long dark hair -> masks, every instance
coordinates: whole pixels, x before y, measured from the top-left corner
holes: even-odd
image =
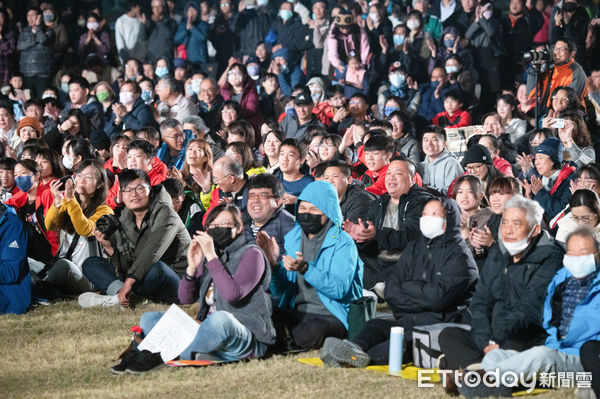
[[[102,164],[98,161],[94,159],[85,159],[80,162],[74,174],[81,173],[86,167],[90,166],[95,169],[95,175],[97,182],[96,190],[90,198],[89,202],[83,210],[83,215],[89,218],[96,212],[97,208],[105,203],[107,197],[108,187],[108,182],[106,172]],[[63,214],[65,218],[63,228],[68,234],[73,234],[75,230],[68,212]],[[74,195],[79,204],[81,205],[82,201],[79,194],[76,191]]]
[[[572,210],[575,207],[584,206],[588,208],[600,218],[600,199],[597,193],[589,189],[579,189],[573,194],[569,202],[569,206]]]

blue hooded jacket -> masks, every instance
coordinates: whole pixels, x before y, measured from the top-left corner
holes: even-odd
[[[333,223],[328,232],[314,262],[309,262],[308,267],[303,277],[310,285],[316,289],[319,298],[325,307],[348,328],[347,316],[351,300],[362,298],[363,263],[358,256],[358,251],[353,240],[341,227],[343,219],[339,205],[337,193],[333,185],[324,181],[315,181],[306,186],[298,198],[296,210],[300,201],[306,201],[311,203],[321,210]],[[287,271],[281,263],[278,268],[272,271],[271,292],[277,306],[281,308],[294,308],[297,289],[297,272]],[[296,257],[295,253],[300,251],[302,230],[297,221],[294,228],[285,235],[284,242],[285,254]]]
[[[23,314],[29,308],[31,301],[31,280],[26,256],[27,246],[27,235],[24,229],[21,221],[13,208],[0,203],[0,208],[5,208],[5,210],[0,218],[0,314],[9,313]]]
[[[183,168],[185,160],[187,147],[188,143],[194,138],[192,131],[189,131],[184,134],[186,135],[183,147],[177,156],[173,164],[176,169],[180,170]],[[156,155],[160,160],[166,163],[165,161],[168,149],[168,144],[165,142],[163,142]]]
[[[560,308],[562,304],[562,292],[564,289],[564,284],[568,278],[573,275],[563,266],[555,275],[548,287],[547,294],[544,304],[543,326],[548,334],[545,344],[550,348],[555,349],[570,355],[579,355],[580,347],[587,341],[600,339],[600,313],[597,311],[600,307],[600,272],[595,278],[587,295],[583,301],[577,305],[572,316],[566,336],[559,339],[558,327],[561,315],[556,313],[560,313]]]

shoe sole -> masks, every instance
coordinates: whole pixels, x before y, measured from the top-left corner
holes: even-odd
[[[357,351],[342,340],[330,337],[326,339],[323,349],[327,343],[326,355],[328,352],[332,358],[340,365],[345,365],[357,368],[364,368],[370,363],[370,358],[366,353]]]
[[[123,372],[135,375],[139,375],[147,373],[156,371],[161,369],[166,366],[164,363],[161,364],[151,369],[144,371],[138,371],[132,370],[128,368]]]
[[[336,361],[333,355],[334,354],[329,351],[329,346],[331,345],[330,341],[336,338],[326,338],[324,342],[324,344],[321,351],[320,358],[325,366],[337,368],[338,368],[342,367],[340,363]]]
[[[122,375],[126,373],[126,370],[115,370],[114,367],[110,369],[111,373],[115,375]]]

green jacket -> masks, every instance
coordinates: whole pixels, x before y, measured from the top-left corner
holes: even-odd
[[[148,213],[145,216],[140,229],[138,230],[135,221],[135,216],[129,209],[124,208],[119,218],[120,226],[116,233],[111,236],[110,240],[115,251],[110,260],[120,272],[137,280],[143,280],[152,265],[158,261],[162,261],[171,267],[180,276],[184,275],[187,264],[187,250],[191,241],[189,234],[180,218],[172,207],[172,200],[161,184],[151,187]]]

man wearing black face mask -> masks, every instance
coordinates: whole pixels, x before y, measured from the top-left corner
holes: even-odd
[[[272,269],[271,293],[276,307],[274,314],[275,323],[279,325],[278,337],[283,337],[287,331],[296,345],[302,348],[320,348],[325,338],[331,336],[342,338],[346,337],[348,325],[347,318],[350,301],[362,297],[362,282],[363,266],[352,238],[341,229],[342,215],[338,202],[337,193],[333,185],[324,181],[317,181],[309,184],[299,196],[296,211],[297,224],[285,237],[282,261],[278,262],[280,250],[275,239],[262,236],[257,237],[257,243],[264,250]]]

